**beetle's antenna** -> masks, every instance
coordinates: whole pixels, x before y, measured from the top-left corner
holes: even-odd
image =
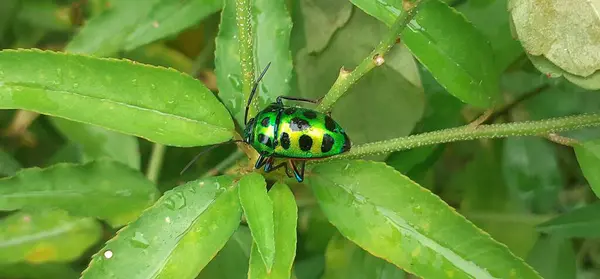
[[[247,121],[249,109],[254,95],[255,94],[259,83],[263,77],[266,73],[271,64],[271,62],[269,62],[260,75],[254,84],[248,100],[245,109],[245,113],[244,124],[247,124]]]
[[[180,173],[181,176],[194,162],[195,162],[204,154],[214,149],[215,148],[226,144],[240,142],[245,142],[242,140],[232,140],[234,141],[230,141],[224,142],[211,146],[208,148],[204,150],[203,150],[199,153],[184,167]]]

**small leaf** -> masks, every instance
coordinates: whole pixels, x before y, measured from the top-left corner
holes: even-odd
[[[67,262],[79,258],[83,253],[100,239],[102,231],[100,224],[92,218],[70,217],[66,211],[45,209],[37,211],[16,213],[0,220],[0,263],[5,264],[15,263],[24,261],[35,264],[50,262]]]
[[[260,174],[254,172],[241,178],[239,182],[239,199],[251,231],[254,243],[265,266],[268,274],[271,272],[274,262],[276,249],[275,244],[275,238],[274,211],[273,204],[266,190],[266,183],[264,179]]]
[[[131,33],[126,39],[124,43],[124,49],[129,51],[154,41],[172,36],[196,24],[205,18],[221,9],[224,0],[195,0],[181,1],[161,0],[153,6],[151,11],[137,22]]]
[[[405,272],[382,259],[373,256],[337,233],[330,241],[326,253],[326,268],[322,279],[350,279],[375,278],[402,279],[406,278]]]
[[[590,76],[600,69],[600,44],[597,39],[600,34],[600,17],[596,11],[598,3],[594,1],[574,1],[569,3],[559,0],[510,0],[508,6],[517,36],[529,55],[538,56],[542,55],[559,68],[568,73],[582,77]]]
[[[590,90],[595,90],[600,89],[600,70],[588,76],[583,77],[569,73],[555,65],[544,56],[536,56],[528,54],[528,57],[532,63],[540,72],[544,73],[547,77],[556,78],[563,76],[569,81],[577,85],[582,88]]]
[[[596,195],[596,196],[600,197],[600,140],[596,140],[592,141],[588,141],[574,146],[575,153],[580,166],[582,171],[590,186]]]
[[[107,221],[114,227],[123,225],[135,219],[143,210],[154,202],[158,193],[155,186],[138,172],[114,161],[101,160],[81,165],[62,163],[45,169],[33,168],[22,170],[12,177],[0,179],[0,210],[13,210],[25,208],[41,208],[56,207],[69,211],[72,215],[96,217]]]
[[[538,226],[538,231],[563,237],[596,237],[600,236],[600,203],[595,203],[581,208],[575,209],[569,212],[563,214],[553,219],[543,223]]]
[[[19,50],[0,50],[0,109],[24,109],[100,126],[120,132],[145,138],[151,141],[167,145],[186,146],[207,145],[226,141],[232,137],[234,127],[228,112],[212,93],[199,82],[191,77],[172,70],[141,65],[122,60],[103,59],[45,51]]]
[[[267,272],[256,244],[252,246],[252,250],[250,258],[250,268],[248,272],[248,278],[258,278],[289,279],[296,252],[296,228],[298,216],[297,210],[298,210],[293,193],[290,190],[287,185],[280,183],[276,183],[269,192],[269,196],[273,203],[274,222],[275,232],[274,236],[276,252],[271,272]]]
[[[261,81],[254,104],[260,109],[264,108],[267,104],[274,101],[277,96],[284,95],[289,95],[292,70],[292,60],[289,47],[290,41],[290,34],[292,27],[291,19],[286,9],[285,2],[279,1],[260,0],[252,1],[254,40],[256,49],[254,62],[256,77],[268,63],[272,62],[268,72]],[[221,21],[216,41],[216,48],[215,61],[217,81],[219,85],[219,96],[234,117],[239,123],[243,123],[244,117],[244,108],[247,101],[242,92],[242,76],[239,51],[238,32],[235,11],[235,0],[224,0],[225,4],[221,16]],[[249,118],[254,116],[251,109]]]
[[[439,0],[423,1],[422,6],[413,20],[401,34],[402,41],[416,57],[450,93],[464,102],[475,106],[484,108],[491,107],[499,98],[499,73],[494,62],[492,49],[486,38],[458,12]],[[382,0],[378,1],[360,0],[352,0],[353,3],[367,13],[382,21],[390,27],[403,9],[402,4],[403,0]]]
[[[540,278],[538,274],[504,246],[493,239],[457,213],[439,198],[401,174],[382,163],[343,160],[316,165],[307,177],[307,183],[311,186],[320,205],[331,222],[344,236],[375,256],[382,258],[415,275],[426,278],[445,278],[453,276],[457,278]]]
[[[570,242],[570,240],[550,235],[552,236],[542,236],[535,245],[527,258],[527,262],[533,267],[546,279],[554,279],[577,278],[577,262],[573,248]]]
[[[310,36],[305,36],[306,44],[306,50],[310,53],[319,52],[323,50],[328,44],[336,31],[347,23],[352,13],[352,4],[347,1],[330,1],[308,0],[298,1],[300,6],[301,12],[303,16],[303,24],[304,32],[310,34]]]
[[[83,152],[83,162],[88,162],[96,159],[105,158],[109,158],[122,163],[134,169],[140,169],[140,158],[138,140],[134,137],[126,135],[116,132],[104,129],[100,127],[72,121],[62,118],[51,118],[51,121],[57,129],[71,141],[79,145]]]
[[[89,266],[82,274],[82,279],[97,278],[127,278],[131,279],[162,278],[194,278],[209,262],[225,244],[239,225],[241,210],[238,198],[237,187],[233,187],[233,179],[227,175],[189,182],[165,193],[158,202],[148,209],[136,220],[123,229],[94,256]]]

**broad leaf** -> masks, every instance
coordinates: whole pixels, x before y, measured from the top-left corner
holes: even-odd
[[[92,58],[84,56],[28,50],[6,50],[0,52],[0,109],[24,109],[100,126],[124,133],[142,137],[151,141],[168,145],[185,146],[208,145],[228,140],[232,137],[234,128],[231,119],[223,105],[199,81],[175,71],[161,68],[141,65],[121,60]]]
[[[298,1],[303,18],[303,28],[306,45],[306,51],[310,53],[319,52],[325,49],[336,31],[347,23],[352,13],[352,4],[345,0],[333,0],[327,1],[309,0]]]
[[[251,248],[253,239],[248,228],[244,226],[240,226],[225,245],[203,270],[201,272],[197,279],[211,279],[216,278],[239,279],[248,279],[248,268]],[[261,260],[261,265],[264,265]]]
[[[538,226],[539,231],[549,234],[557,235],[563,237],[600,237],[600,203],[596,203],[580,208],[579,208],[563,214]]]
[[[492,107],[499,97],[499,75],[495,65],[493,51],[487,39],[470,23],[462,15],[439,0],[428,0],[423,2],[422,6],[413,20],[401,34],[402,41],[415,56],[452,95],[469,104],[480,107]],[[359,0],[352,0],[353,3],[367,13],[384,22],[390,27],[403,9],[402,4],[404,0],[383,0],[379,1]]]
[[[0,220],[0,264],[16,263],[23,261],[36,264],[48,262],[67,262],[77,259],[101,237],[102,229],[99,223],[92,218],[70,217],[66,211],[45,209],[28,212],[19,212]]]
[[[311,186],[320,205],[329,219],[343,235],[373,255],[382,258],[411,273],[424,278],[444,278],[452,276],[456,278],[541,278],[534,270],[513,254],[503,245],[495,241],[488,235],[458,214],[438,197],[384,164],[375,162],[342,160],[337,162],[325,163],[315,166],[307,177],[307,183]]]
[[[136,169],[140,169],[140,157],[138,144],[138,140],[134,137],[129,136],[95,126],[72,121],[62,118],[50,118],[53,124],[67,139],[81,147],[83,158],[82,162],[88,162],[96,159],[105,158],[110,158],[120,162],[132,168]]]
[[[68,264],[38,264],[16,263],[18,264],[4,265],[0,265],[0,275],[2,278],[37,279],[47,279],[51,278],[70,279],[74,279],[79,278],[79,273]]]
[[[600,197],[600,140],[595,140],[593,141],[584,142],[581,144],[577,144],[574,148],[579,164],[584,175],[590,185],[596,196]]]
[[[237,188],[233,186],[233,179],[227,175],[189,182],[165,193],[163,197],[136,220],[123,229],[94,256],[89,266],[82,274],[82,279],[95,278],[128,278],[132,279],[143,278],[194,278],[209,262],[224,245],[237,228],[241,217],[241,210],[238,198]]]
[[[258,278],[289,279],[296,252],[296,226],[298,217],[296,201],[294,196],[286,184],[276,183],[269,192],[269,196],[273,203],[274,224],[275,232],[274,236],[276,253],[274,258],[272,270],[268,272],[263,263],[256,243],[252,246],[252,250],[250,258],[250,268],[248,274],[248,278]]]
[[[45,169],[33,168],[22,170],[12,177],[0,179],[0,210],[13,210],[25,208],[41,208],[56,207],[69,211],[72,215],[96,217],[107,221],[114,227],[123,225],[135,219],[143,210],[154,202],[158,193],[154,185],[138,172],[120,163],[106,160],[101,160],[81,165],[62,163]]]
[[[290,35],[292,24],[284,2],[280,1],[258,0],[253,2],[253,38],[255,50],[255,77],[259,74],[270,61],[272,65],[262,80],[255,97],[253,109],[250,113],[249,118],[253,117],[255,113],[262,109],[269,103],[274,101],[277,96],[289,94],[292,69],[292,60],[289,47]],[[242,77],[239,52],[238,31],[235,15],[235,0],[224,0],[225,4],[222,12],[218,35],[216,39],[216,48],[215,61],[217,80],[219,87],[219,97],[227,107],[238,122],[243,124],[244,116],[244,108],[248,96],[242,96]]]
[[[0,175],[5,176],[11,176],[15,174],[21,167],[20,163],[14,158],[12,156],[1,149],[0,150]]]
[[[239,182],[239,199],[252,234],[253,240],[260,257],[268,273],[272,269],[276,251],[275,246],[275,236],[274,211],[273,204],[267,192],[265,179],[259,174],[254,172],[241,178]]]
[[[322,279],[350,279],[375,278],[398,279],[405,279],[406,275],[404,271],[380,258],[375,257],[341,236],[337,233],[330,241],[326,253],[326,268]]]

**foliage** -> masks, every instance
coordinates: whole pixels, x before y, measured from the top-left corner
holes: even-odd
[[[266,0],[86,0],[2,0],[0,4],[0,278],[292,278],[596,278],[600,276],[600,174],[600,98],[598,85],[600,21],[593,8],[597,1],[521,0],[329,0],[270,1]],[[213,145],[241,139],[245,106],[255,78],[269,62],[271,67],[258,88],[251,116],[281,95],[321,99],[313,109],[329,113],[349,134],[353,144],[349,153],[307,163],[306,180],[300,184],[281,169],[270,173],[253,169],[258,154],[244,143],[208,149]],[[198,152],[204,152],[185,174],[179,173]]]

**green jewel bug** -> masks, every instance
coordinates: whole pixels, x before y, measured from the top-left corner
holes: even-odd
[[[269,63],[255,82],[245,108],[244,122],[246,126],[242,134],[243,140],[226,142],[243,142],[253,147],[260,155],[255,165],[256,170],[264,167],[264,172],[270,172],[282,167],[286,168],[286,174],[291,177],[288,171],[288,163],[290,164],[295,178],[299,183],[304,180],[305,161],[320,159],[340,154],[349,151],[351,147],[351,141],[341,126],[328,115],[311,109],[284,105],[283,100],[303,102],[315,104],[319,101],[294,97],[280,96],[254,117],[248,120],[248,116],[250,105],[255,94],[259,83],[267,71],[271,63]],[[275,158],[288,159],[284,162],[274,165]],[[186,169],[198,158],[201,153],[188,164],[182,172]]]

